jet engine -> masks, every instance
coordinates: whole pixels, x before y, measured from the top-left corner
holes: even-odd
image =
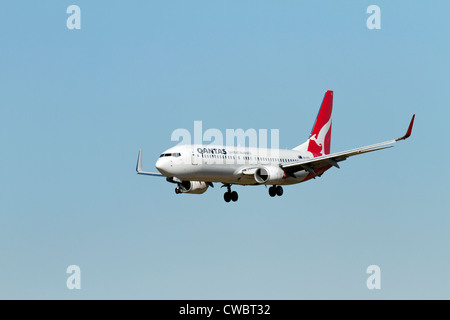
[[[180,191],[180,193],[203,194],[208,188],[208,184],[206,182],[202,181],[184,181],[180,183],[179,182],[178,188]]]
[[[254,178],[257,183],[262,184],[266,183],[270,184],[271,182],[275,183],[278,182],[286,177],[286,175],[284,171],[279,167],[273,166],[269,166],[267,167],[262,167],[257,169],[254,174]]]

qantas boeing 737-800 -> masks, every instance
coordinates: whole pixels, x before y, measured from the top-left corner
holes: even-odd
[[[138,174],[157,176],[164,176],[168,182],[178,184],[174,191],[178,194],[182,193],[203,194],[209,186],[214,187],[213,182],[222,183],[227,189],[224,195],[225,202],[238,201],[238,195],[236,191],[231,191],[231,185],[270,185],[269,192],[271,197],[283,195],[282,185],[298,184],[320,176],[331,167],[339,168],[338,162],[343,161],[352,156],[392,147],[395,142],[408,138],[411,134],[415,115],[413,115],[407,131],[403,137],[367,146],[330,154],[332,103],[333,105],[333,91],[327,91],[324,98],[309,138],[306,142],[290,150],[203,145],[178,145],[163,152],[156,163],[156,167],[160,173],[143,171],[142,166],[142,150],[139,151],[136,169]]]

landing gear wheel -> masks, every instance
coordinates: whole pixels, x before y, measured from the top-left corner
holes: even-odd
[[[175,187],[175,192],[176,194],[180,194],[181,192],[181,190],[177,187],[176,189]]]
[[[229,192],[225,192],[224,194],[224,198],[225,202],[230,202],[231,200],[231,193]]]
[[[277,186],[276,189],[276,193],[278,196],[282,196],[283,194],[283,188],[281,186]]]
[[[269,189],[269,194],[272,198],[273,197],[276,195],[276,188],[275,186],[271,186]]]
[[[231,199],[234,203],[235,202],[238,200],[238,193],[236,191],[232,191],[234,192],[231,192]]]

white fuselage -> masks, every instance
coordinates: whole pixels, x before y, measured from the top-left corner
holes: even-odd
[[[304,170],[298,171],[290,175],[283,174],[275,180],[271,180],[264,183],[258,183],[254,177],[254,170],[261,168],[268,168],[274,171],[278,170],[281,165],[298,161],[301,159],[307,159],[310,157],[295,150],[255,148],[236,147],[201,145],[180,145],[169,149],[162,153],[156,163],[156,167],[160,173],[169,178],[175,177],[185,181],[193,181],[220,182],[226,184],[254,185],[259,184],[271,184],[284,185],[293,184],[301,182],[308,176],[308,172]]]

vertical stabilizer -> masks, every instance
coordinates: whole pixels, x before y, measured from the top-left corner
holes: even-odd
[[[312,157],[316,157],[328,154],[330,154],[331,135],[332,115],[333,95],[333,91],[329,90],[325,93],[323,101],[316,119],[311,132],[310,137],[306,142],[298,146],[293,149],[294,150],[300,151],[305,153],[309,152]]]

